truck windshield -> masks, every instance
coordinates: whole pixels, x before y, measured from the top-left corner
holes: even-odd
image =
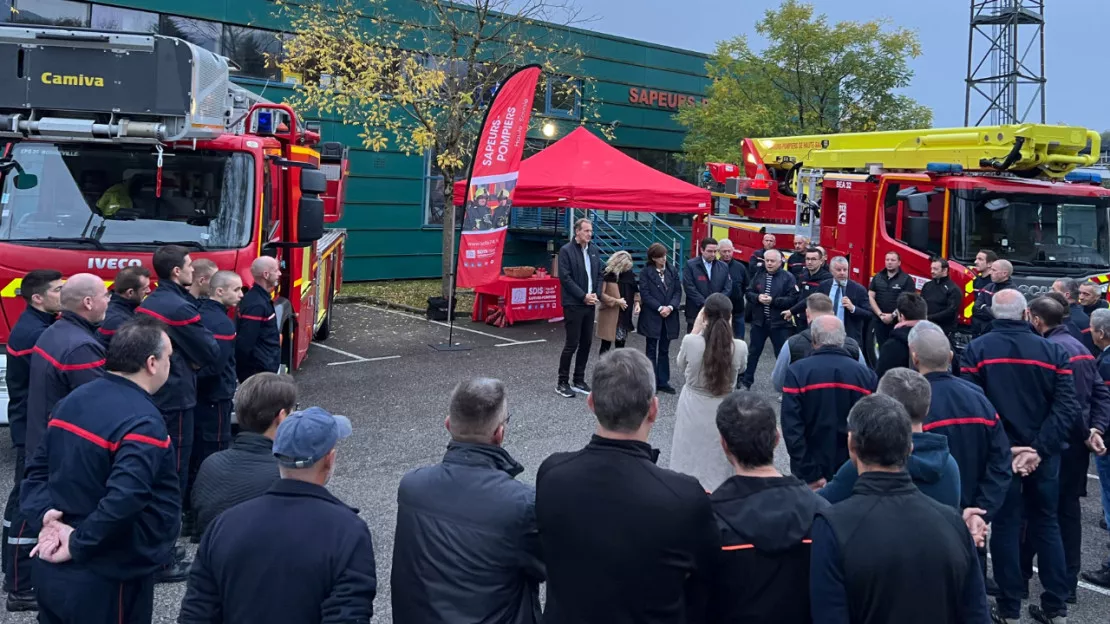
[[[1110,269],[1110,234],[1108,230],[1108,211],[1110,199],[1103,197],[1085,197],[1061,195],[1000,193],[986,190],[958,190],[953,193],[951,247],[953,259],[970,264],[980,249],[990,249],[1014,264],[1016,273],[1030,267],[1040,267],[1067,274]]]
[[[87,242],[101,248],[153,245],[162,240],[207,249],[241,248],[248,244],[252,227],[252,184],[253,158],[250,154],[218,151],[165,152],[159,187],[158,154],[148,146],[128,147],[79,144],[19,143],[13,146],[12,156],[26,172],[38,176],[38,185],[28,189],[16,189],[13,175],[5,176],[0,197],[0,240],[51,246]]]

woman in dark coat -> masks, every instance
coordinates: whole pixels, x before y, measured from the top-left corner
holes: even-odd
[[[623,348],[628,334],[634,330],[633,313],[638,304],[636,276],[633,271],[633,264],[631,256],[627,251],[618,251],[610,257],[604,270],[602,289],[598,292],[600,307],[597,313],[597,334],[601,341],[599,356],[611,349],[615,344],[616,348]]]
[[[653,243],[648,250],[648,261],[640,271],[639,282],[640,297],[642,305],[638,323],[638,332],[646,338],[646,353],[655,368],[657,392],[675,394],[675,389],[669,385],[670,369],[669,350],[671,341],[679,336],[678,310],[680,305],[682,289],[677,271],[667,264],[667,248],[659,243]]]

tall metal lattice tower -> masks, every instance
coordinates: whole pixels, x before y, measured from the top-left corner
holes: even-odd
[[[965,126],[1013,124],[1030,121],[1044,123],[1046,118],[1045,91],[1044,24],[1044,0],[971,0],[971,12],[966,85]]]

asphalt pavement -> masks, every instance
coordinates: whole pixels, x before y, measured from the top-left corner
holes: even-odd
[[[377,564],[378,594],[375,603],[375,624],[390,622],[390,573],[398,482],[406,471],[439,461],[449,439],[443,425],[450,391],[459,380],[472,376],[491,376],[504,380],[509,390],[510,425],[504,446],[526,469],[519,478],[533,484],[538,466],[551,453],[579,448],[587,442],[596,425],[582,395],[570,400],[555,394],[556,371],[563,338],[563,325],[537,322],[499,328],[457,319],[452,341],[471,349],[463,351],[437,351],[432,345],[447,344],[448,326],[405,313],[361,304],[343,304],[334,312],[332,336],[325,342],[312,345],[305,366],[296,373],[301,406],[317,405],[352,418],[355,434],[340,445],[337,469],[329,488],[341,499],[360,510],[372,533]],[[1084,500],[1084,570],[1094,570],[1109,554],[1106,532],[1099,529],[1098,480],[1089,481],[1091,496]],[[1078,604],[1070,607],[1070,624],[1105,624],[1110,610],[1110,590],[1082,584]],[[650,442],[661,450],[660,465],[667,466],[677,396],[661,395],[661,416],[652,433]],[[157,586],[155,623],[175,623],[185,583]],[[769,380],[774,357],[768,342],[752,390],[774,396]],[[10,483],[15,457],[7,447],[0,450],[0,483]],[[10,614],[0,609],[0,623],[34,623],[31,614]],[[775,458],[780,470],[787,470],[786,450],[780,445]],[[643,338],[631,336],[627,347],[643,349]],[[600,342],[595,339],[591,355],[591,369]],[[672,359],[677,355],[678,343],[672,344]],[[676,377],[671,383],[680,388],[681,380]]]

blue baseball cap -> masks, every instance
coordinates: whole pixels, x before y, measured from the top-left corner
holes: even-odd
[[[334,415],[319,407],[313,407],[294,412],[284,419],[278,428],[273,445],[273,453],[281,466],[288,468],[305,468],[313,465],[329,453],[339,441],[351,435],[352,427],[349,419],[344,416]]]

